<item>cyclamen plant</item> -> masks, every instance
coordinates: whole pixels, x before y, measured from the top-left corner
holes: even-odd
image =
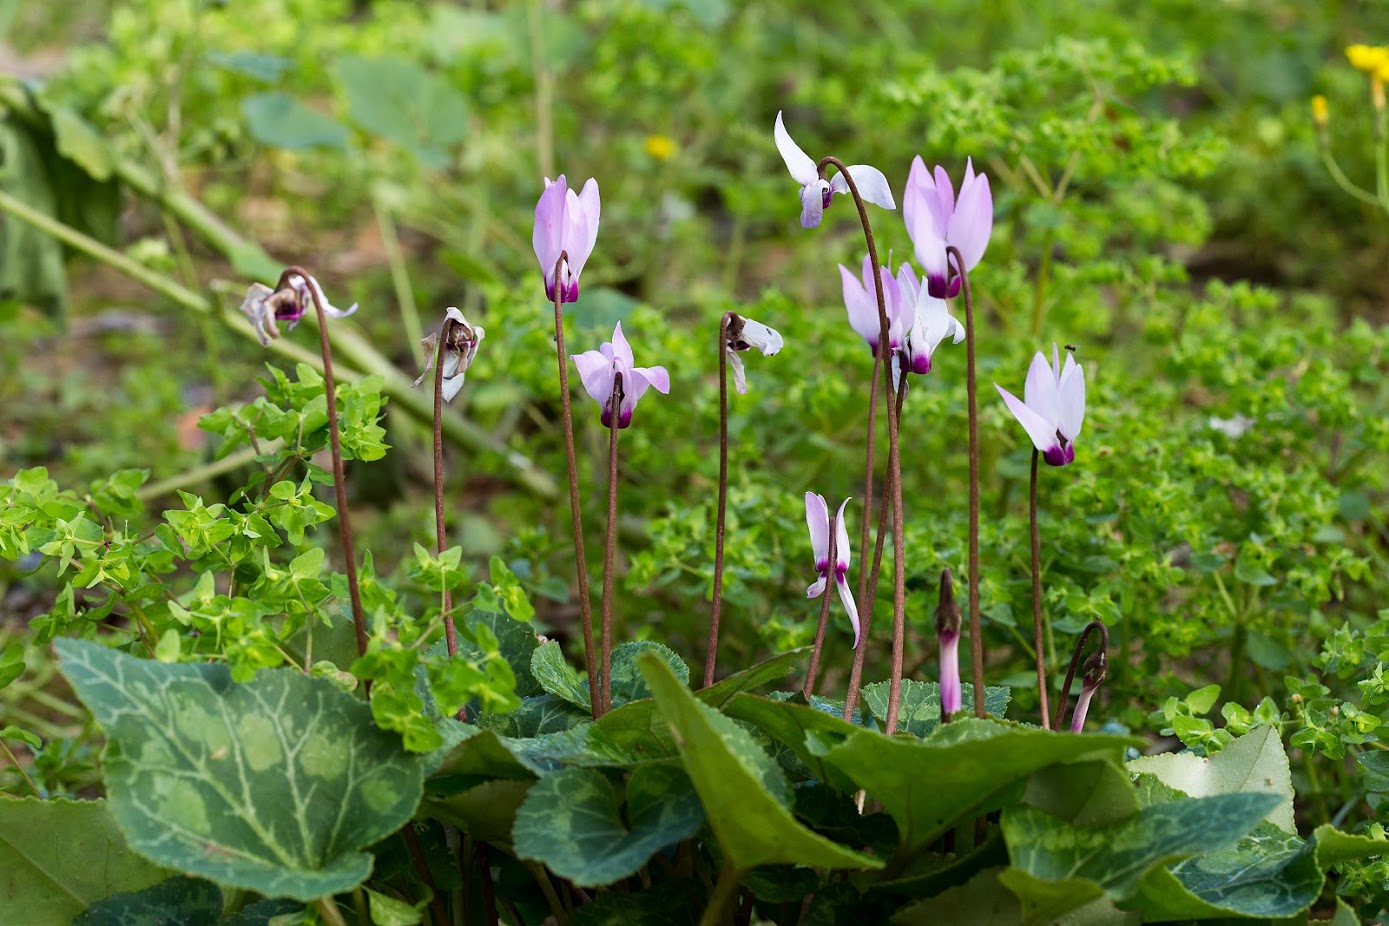
[[[61,667],[108,735],[107,804],[84,824],[106,837],[97,867],[132,892],[87,917],[202,903],[210,923],[221,913],[221,888],[264,895],[269,906],[243,911],[247,922],[290,916],[312,903],[318,923],[488,923],[700,922],[907,921],[966,921],[985,907],[993,920],[1114,922],[1302,914],[1319,896],[1328,862],[1380,855],[1385,844],[1322,827],[1304,843],[1284,820],[1282,791],[1222,785],[1198,798],[1177,791],[1192,769],[1128,761],[1141,739],[1083,731],[1108,670],[1108,627],[1095,620],[1080,634],[1053,718],[1044,663],[1037,464],[1072,465],[1085,411],[1085,372],[1071,351],[1033,358],[1022,400],[997,387],[1032,442],[1031,540],[1039,724],[1004,720],[1009,690],[985,685],[979,597],[979,437],[972,274],[982,261],[994,223],[988,179],[968,162],[957,200],[946,172],[913,162],[902,205],[923,277],[904,262],[894,275],[879,261],[865,203],[894,208],[886,177],[876,168],[808,158],[776,117],[772,140],[800,188],[802,225],[818,226],[835,192],[854,198],[868,253],[859,275],[840,267],[849,325],[872,349],[857,597],[851,588],[847,498],[832,516],[823,495],[803,494],[821,614],[801,691],[764,699],[752,692],[794,672],[808,654],[795,650],[718,677],[717,664],[728,474],[728,368],[745,396],[744,353],[777,354],[785,345],[778,331],[729,310],[719,322],[720,459],[710,633],[702,688],[690,690],[686,662],[657,641],[620,642],[614,588],[620,439],[646,390],[682,395],[664,366],[639,367],[620,322],[599,349],[565,354],[563,307],[578,300],[580,274],[595,250],[600,211],[596,180],[575,194],[563,176],[546,184],[536,207],[533,239],[544,294],[553,306],[584,674],[566,663],[559,643],[534,633],[534,610],[505,563],[493,561],[488,582],[470,583],[459,547],[448,547],[442,421],[478,357],[485,332],[452,306],[426,344],[434,391],[435,552],[416,546],[423,613],[410,613],[354,554],[342,462],[355,406],[338,402],[325,319],[338,313],[303,268],[286,268],[276,286],[253,285],[244,306],[263,342],[316,309],[325,371],[320,393],[306,374],[295,391],[281,374],[273,383],[281,434],[310,427],[310,406],[323,397],[357,657],[347,668],[314,662],[234,676],[215,660],[186,660],[143,631],[151,616],[132,606],[130,645],[159,658],[141,659],[89,641],[60,641]],[[154,618],[212,633],[245,618],[245,589],[285,586],[278,613],[256,627],[282,655],[304,627],[311,652],[316,621],[332,631],[337,575],[321,580],[322,550],[275,563],[276,527],[303,541],[304,522],[283,520],[287,508],[315,508],[305,487],[271,479],[259,507],[216,511],[189,496],[144,545],[160,554],[117,589],[129,599],[200,557],[198,587],[162,603]],[[967,571],[973,716],[967,716],[958,653],[966,627],[949,564],[939,564],[936,683],[905,677],[905,571],[924,554],[907,546],[899,435],[911,375],[958,376],[940,343],[966,341],[969,479]],[[608,435],[607,510],[600,625],[593,633],[567,369],[571,359]],[[64,563],[104,569],[110,542],[61,532],[99,506],[30,475],[6,489],[7,521],[36,526],[35,547]],[[853,631],[853,667],[843,699],[816,692],[833,581]],[[865,652],[882,644],[870,621],[888,535],[893,543],[893,623],[887,681],[861,685]],[[880,370],[887,380],[889,448],[874,525],[874,431]],[[1248,740],[1249,762],[1287,768],[1280,740]],[[207,565],[220,551],[231,567],[221,584]],[[147,863],[127,872],[127,844]],[[1067,709],[1077,671],[1081,688],[1068,722]],[[454,593],[471,584],[474,596],[455,606]],[[950,299],[963,300],[963,324],[951,313]]]

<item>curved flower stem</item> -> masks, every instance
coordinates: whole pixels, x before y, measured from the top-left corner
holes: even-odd
[[[716,528],[716,544],[709,640],[707,646],[703,685],[707,688],[714,683],[716,666],[723,579],[728,473],[728,405],[727,372],[728,329],[731,321],[738,315],[730,311],[725,313],[720,323],[718,347],[719,361],[720,428],[719,435],[720,447]]]
[[[979,456],[975,325],[971,291],[965,263],[958,249],[949,245],[946,256],[953,259],[960,275],[966,314],[969,481],[968,508],[968,592],[971,644],[971,674],[975,715],[980,718],[986,715],[984,680],[984,657],[979,599],[980,568],[979,557]]]
[[[1048,704],[1048,691],[1044,655],[1042,600],[1040,565],[1040,542],[1038,516],[1038,490],[1039,452],[1034,449],[1031,461],[1030,490],[1030,517],[1031,567],[1036,668],[1039,697],[1039,710],[1043,729],[1051,729]]]
[[[879,260],[865,205],[854,179],[841,160],[834,157],[825,157],[817,164],[822,175],[828,165],[833,165],[844,179],[858,211],[870,259],[880,323],[879,342],[875,357],[870,405],[865,502],[865,527],[862,533],[860,573],[862,577],[867,548],[866,513],[872,501],[871,489],[873,440],[872,428],[876,413],[877,382],[880,368],[885,379],[890,380],[891,372],[887,363],[889,328]],[[905,600],[903,534],[902,530],[903,514],[900,473],[899,436],[896,418],[890,414],[888,418],[889,429],[888,492],[892,499],[894,556],[894,634],[895,648],[893,659],[895,678],[900,680],[902,657],[900,641],[903,636]],[[892,688],[885,725],[886,732],[890,735],[896,730],[899,685]],[[866,639],[860,638],[860,647],[866,645]]]
[[[595,718],[611,710],[611,670],[612,632],[613,572],[616,538],[618,467],[618,438],[621,401],[624,395],[622,377],[620,372],[615,375],[613,390],[610,399],[610,426],[607,523],[605,539],[600,632],[601,660],[601,710],[595,711]]]
[[[435,361],[433,439],[433,454],[436,527],[436,553],[442,556],[446,548],[447,538],[444,512],[442,419],[443,407],[443,368],[451,320],[446,319],[440,330]],[[445,580],[442,592],[443,618],[447,651],[451,658],[457,656],[457,640],[456,629],[451,611],[451,594]]]
[[[339,533],[343,550],[357,646],[359,656],[366,654],[368,639],[361,601],[350,520],[346,494],[333,369],[326,316],[317,286],[309,286],[317,316],[324,369],[324,382],[334,482],[338,512]],[[283,271],[276,289],[284,289],[291,275],[298,275],[307,281],[313,277],[301,267],[290,266]]]
[[[1063,687],[1053,729],[1062,730],[1069,701],[1070,690],[1087,641],[1092,632],[1098,631],[1101,636],[1100,650],[1107,651],[1109,644],[1109,636],[1107,627],[1101,620],[1093,620],[1083,629],[1075,646]]]
[[[417,874],[431,893],[429,905],[435,926],[448,926],[449,920],[440,892],[430,870],[421,845],[411,823],[407,823],[400,831],[409,856]]]
[[[875,541],[871,568],[868,572],[867,592],[859,600],[862,639],[867,640],[879,579],[889,502],[893,492],[890,483],[885,490],[880,502],[877,520],[877,533]],[[854,710],[856,706],[867,649],[861,645],[855,653],[844,715],[844,719],[852,722]],[[904,370],[899,379],[896,402],[892,413],[898,422],[899,432],[903,406],[907,389],[907,376]]]
[[[717,926],[725,920],[725,914],[729,905],[733,899],[742,876],[742,871],[725,862],[712,892],[707,906],[699,922],[699,926]]]
[[[818,671],[822,648],[826,630],[833,582],[837,581],[837,577],[831,581],[827,581],[822,596],[820,615],[803,690],[803,694],[808,703],[812,696]],[[834,572],[837,559],[836,518],[831,514],[828,523],[828,533],[829,541],[827,561],[830,572]]]
[[[576,456],[567,369],[568,359],[565,354],[562,307],[563,303],[563,287],[557,283],[554,289],[555,335],[558,362],[561,400],[573,541],[575,551],[578,592],[585,662],[592,709],[597,712],[600,706],[598,677],[593,652],[593,631],[589,595],[587,565],[584,545],[576,467]],[[567,252],[562,251],[556,265],[555,281],[563,279],[563,268],[568,259]]]

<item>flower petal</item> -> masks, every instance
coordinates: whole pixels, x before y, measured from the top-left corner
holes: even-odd
[[[774,140],[790,174],[795,181],[803,186],[813,185],[818,178],[818,170],[815,163],[792,139],[784,126],[782,114],[779,110],[774,127]]]
[[[1068,352],[1059,387],[1059,416],[1058,429],[1067,440],[1074,440],[1081,432],[1085,410],[1085,383],[1083,369]]]
[[[570,281],[576,283],[595,246],[601,209],[597,181],[590,178],[578,196],[571,189],[566,197],[565,232],[562,248],[567,252]]]
[[[611,360],[603,355],[601,351],[588,351],[570,356],[578,370],[581,381],[586,391],[603,407],[611,397],[614,381],[614,372]]]
[[[935,197],[934,205],[935,217],[943,235],[948,237],[948,231],[956,206],[954,188],[947,172],[942,166],[938,165],[934,168],[933,174]]]
[[[851,551],[847,529],[844,517],[844,511],[851,498],[846,498],[842,503],[836,515],[836,568],[846,571],[850,564]]]
[[[836,582],[841,601],[847,611],[854,633],[854,640],[853,649],[859,647],[861,633],[859,616],[854,597],[852,592],[848,585],[846,577],[839,575]]]
[[[849,165],[846,170],[853,180],[861,198],[866,202],[874,204],[886,209],[893,210],[896,206],[888,181],[880,170],[869,165]],[[846,182],[843,192],[848,192]],[[839,182],[840,176],[836,175],[835,180]]]
[[[949,241],[959,250],[965,266],[963,270],[967,272],[976,266],[986,251],[991,236],[993,220],[993,206],[988,177],[980,173],[973,181],[962,186],[959,199],[948,232]]]
[[[779,352],[784,344],[783,338],[778,331],[765,325],[750,319],[745,318],[740,336],[740,340],[748,345],[761,351],[764,356],[772,356]]]
[[[828,509],[825,499],[817,493],[807,492],[805,496],[806,520],[812,544],[812,549],[817,569],[828,569],[828,550],[829,540]]]
[[[807,588],[807,598],[811,599],[819,597],[824,591],[828,582],[827,574],[821,573],[816,581]]]
[[[547,288],[554,287],[555,271],[562,247],[563,224],[567,189],[566,177],[561,174],[554,182],[548,182],[536,206],[533,233],[533,247],[543,273]]]
[[[858,277],[846,267],[840,264],[843,294],[850,324],[854,331],[864,338],[872,350],[876,351],[881,332],[880,321],[877,314],[875,297],[871,297]]]
[[[1026,405],[1047,421],[1054,432],[1059,422],[1059,400],[1056,375],[1042,352],[1038,351],[1030,364],[1025,384],[1024,399]]]
[[[929,293],[943,299],[947,294],[948,265],[946,255],[946,241],[937,231],[929,212],[918,212],[916,216],[916,226],[908,229],[914,244],[914,251]]]
[[[747,389],[744,365],[738,353],[732,350],[726,350],[727,361],[732,372],[736,392],[741,395],[746,394]]]
[[[1044,453],[1061,449],[1056,437],[1055,426],[1002,387],[994,384],[1009,409],[1024,428],[1038,451]]]
[[[927,201],[927,195],[934,195],[930,176],[920,155],[913,159],[904,193],[903,204],[903,219],[910,234],[914,234],[913,230],[918,220],[928,214],[931,208]]]
[[[630,345],[622,331],[620,320],[616,323],[611,345],[613,359],[626,367],[631,367],[634,363],[634,357]]]
[[[814,228],[820,224],[824,208],[824,200],[823,191],[829,188],[829,184],[821,179],[804,186],[800,190],[800,199],[802,204],[801,223],[804,228]]]

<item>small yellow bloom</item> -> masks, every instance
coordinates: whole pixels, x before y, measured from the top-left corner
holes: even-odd
[[[1389,46],[1370,46],[1362,44],[1357,44],[1346,47],[1346,55],[1351,65],[1356,69],[1368,74],[1373,74],[1383,66],[1389,63]]]
[[[1316,95],[1311,100],[1311,105],[1312,117],[1315,125],[1320,128],[1324,128],[1329,123],[1329,112],[1326,97],[1322,95]]]
[[[672,139],[664,135],[654,134],[646,137],[644,144],[645,153],[652,158],[659,161],[667,161],[678,152],[678,144]]]

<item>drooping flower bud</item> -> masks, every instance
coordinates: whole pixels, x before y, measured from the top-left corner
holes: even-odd
[[[962,688],[959,666],[958,651],[962,617],[960,609],[954,599],[952,574],[948,567],[942,571],[938,606],[935,611],[935,623],[939,646],[940,698],[942,722],[947,722],[951,716],[962,709]]]
[[[725,325],[725,348],[729,365],[732,369],[736,392],[741,395],[747,392],[745,372],[739,352],[757,349],[765,356],[775,355],[782,347],[784,343],[782,336],[770,327],[730,312]]]
[[[440,337],[442,336],[444,352],[442,367],[443,372],[442,395],[445,402],[451,401],[462,388],[466,372],[472,364],[485,333],[484,327],[469,324],[459,309],[449,306],[440,332],[435,332],[422,339],[426,360],[422,375],[411,385],[418,386],[433,367],[437,357]]]
[[[1071,731],[1077,733],[1082,732],[1091,699],[1107,676],[1107,657],[1104,649],[1100,649],[1091,655],[1085,662],[1083,674],[1083,687],[1072,714]]]

